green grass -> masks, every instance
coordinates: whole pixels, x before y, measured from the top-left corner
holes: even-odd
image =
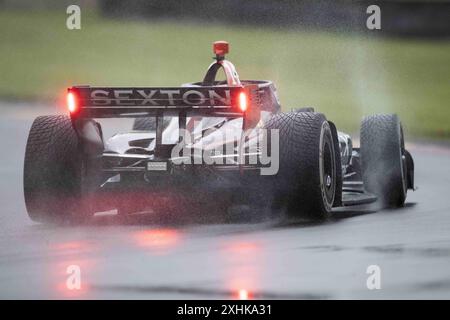
[[[355,132],[364,113],[395,112],[401,116],[408,135],[450,138],[450,41],[429,41],[370,38],[354,35],[249,27],[205,25],[181,22],[137,22],[106,20],[93,14],[82,16],[82,30],[70,31],[65,28],[66,12],[19,12],[5,11],[0,13],[0,98],[39,99],[54,99],[72,84],[162,86],[201,80],[211,59],[211,42],[224,39],[232,43],[229,58],[235,64],[242,79],[271,79],[276,83],[283,107],[287,110],[293,107],[312,106],[323,112],[341,128]]]

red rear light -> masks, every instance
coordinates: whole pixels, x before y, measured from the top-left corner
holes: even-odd
[[[77,111],[77,105],[76,98],[74,94],[75,93],[69,92],[67,95],[67,106],[70,113],[73,113]]]
[[[245,112],[247,109],[248,102],[247,95],[245,92],[240,92],[239,95],[239,107],[242,112]]]

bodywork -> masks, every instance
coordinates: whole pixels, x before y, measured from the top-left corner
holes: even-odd
[[[146,193],[174,192],[178,194],[188,194],[192,189],[222,198],[229,193],[245,194],[248,188],[259,184],[254,179],[265,180],[261,172],[273,164],[261,161],[264,156],[261,146],[261,130],[267,120],[281,109],[275,86],[271,81],[251,80],[240,80],[234,66],[219,53],[208,69],[202,82],[189,83],[179,87],[163,88],[112,88],[81,86],[71,87],[69,91],[77,105],[70,114],[83,149],[90,163],[91,189],[98,193],[114,190],[142,190]],[[342,199],[334,205],[341,206],[370,203],[377,199],[374,195],[365,192],[361,176],[359,148],[355,148],[349,135],[336,130],[331,121],[334,137],[338,142],[342,176]],[[132,130],[117,134],[105,141],[97,118],[136,118],[140,117],[153,118],[157,121],[155,130]],[[408,174],[408,187],[413,188],[414,178],[412,158],[407,153],[408,168],[412,168]],[[216,74],[222,68],[226,76],[226,81],[216,81]],[[241,93],[245,94],[245,103],[249,105],[245,110],[239,107]],[[181,155],[173,150],[181,145],[185,153]],[[170,117],[169,125],[163,127],[163,121]],[[204,160],[205,156],[210,160],[207,164]],[[313,111],[308,108],[305,112]]]

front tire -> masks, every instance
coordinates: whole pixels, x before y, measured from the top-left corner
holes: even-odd
[[[407,193],[407,172],[408,172],[403,132],[401,124],[397,115],[393,114],[381,114],[369,116],[364,118],[361,125],[361,163],[363,180],[365,189],[379,197],[381,205],[385,207],[400,207],[404,205]]]

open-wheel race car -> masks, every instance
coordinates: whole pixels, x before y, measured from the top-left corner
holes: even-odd
[[[404,204],[408,189],[414,189],[414,164],[411,155],[405,148],[402,127],[398,117],[392,114],[372,115],[362,119],[359,148],[353,147],[350,136],[337,130],[334,124],[312,108],[293,109],[289,112],[282,112],[274,84],[270,81],[252,80],[240,80],[233,64],[225,58],[229,47],[227,42],[219,41],[214,43],[215,60],[209,67],[203,81],[176,87],[107,87],[75,86],[68,89],[67,98],[68,115],[39,116],[33,122],[27,142],[24,166],[24,191],[27,210],[32,220],[42,222],[79,221],[91,216],[96,212],[118,209],[119,214],[158,211],[163,215],[180,214],[203,207],[226,209],[236,204],[273,212],[283,211],[290,215],[315,219],[325,219],[338,207],[366,204],[376,202],[389,207],[398,207]],[[101,122],[103,118],[132,118],[133,124],[126,132],[104,138]],[[216,81],[218,70],[223,70],[226,80]]]

